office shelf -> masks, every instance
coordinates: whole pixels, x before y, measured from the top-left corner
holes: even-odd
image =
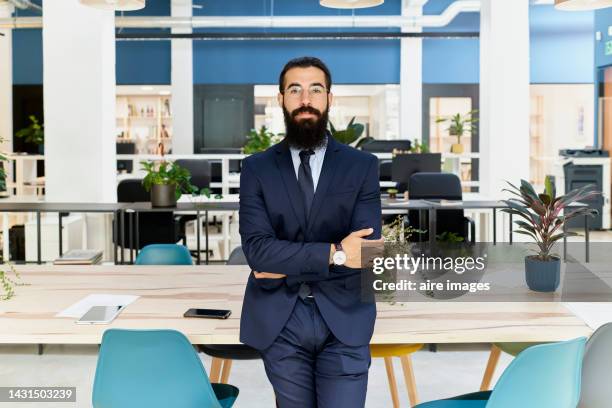
[[[166,152],[170,151],[172,147],[172,128],[171,97],[168,93],[170,87],[155,87],[150,91],[143,91],[142,87],[128,86],[118,86],[116,104],[117,120],[116,133],[118,143],[127,141],[135,143],[137,153],[147,154],[156,152],[161,142]]]

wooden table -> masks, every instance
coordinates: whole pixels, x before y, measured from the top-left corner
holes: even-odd
[[[250,269],[245,266],[132,266],[125,265],[91,266],[23,265],[16,268],[28,286],[17,287],[15,297],[7,301],[0,301],[0,344],[99,344],[104,331],[110,328],[151,329],[162,328],[180,330],[195,344],[239,343],[239,322],[244,288]],[[372,342],[377,344],[392,343],[458,343],[556,341],[588,335],[593,331],[560,303],[527,302],[523,303],[455,303],[430,303],[378,304],[378,317]],[[126,308],[115,321],[108,325],[77,325],[74,318],[56,318],[56,314],[92,293],[137,295],[141,297]],[[226,320],[183,318],[183,313],[191,307],[232,309],[232,316]]]

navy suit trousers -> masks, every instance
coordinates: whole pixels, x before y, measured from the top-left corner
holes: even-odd
[[[358,408],[364,406],[366,394],[369,368],[371,360],[369,345],[349,346],[341,343],[331,332],[319,311],[315,299],[310,298],[304,299],[298,298],[289,319],[279,335],[270,346],[261,352],[267,375],[275,391],[278,407],[283,408]]]

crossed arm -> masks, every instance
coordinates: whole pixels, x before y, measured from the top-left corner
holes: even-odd
[[[241,174],[240,191],[240,231],[244,251],[250,266],[256,271],[267,271],[254,273],[256,278],[281,278],[288,276],[304,281],[323,280],[329,277],[329,269],[335,249],[333,243],[325,242],[296,242],[277,239],[267,213],[260,182],[253,170],[249,166],[248,161],[244,161]],[[361,263],[361,244],[366,236],[371,240],[379,239],[381,232],[381,209],[377,159],[372,157],[351,218],[351,233],[342,240],[343,249],[347,255],[346,267],[359,268]]]

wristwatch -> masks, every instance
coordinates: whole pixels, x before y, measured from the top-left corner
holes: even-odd
[[[340,243],[336,243],[335,245],[334,243],[335,249],[332,259],[334,263],[334,264],[340,266],[340,265],[344,265],[347,259],[346,253],[344,252],[341,244]]]

